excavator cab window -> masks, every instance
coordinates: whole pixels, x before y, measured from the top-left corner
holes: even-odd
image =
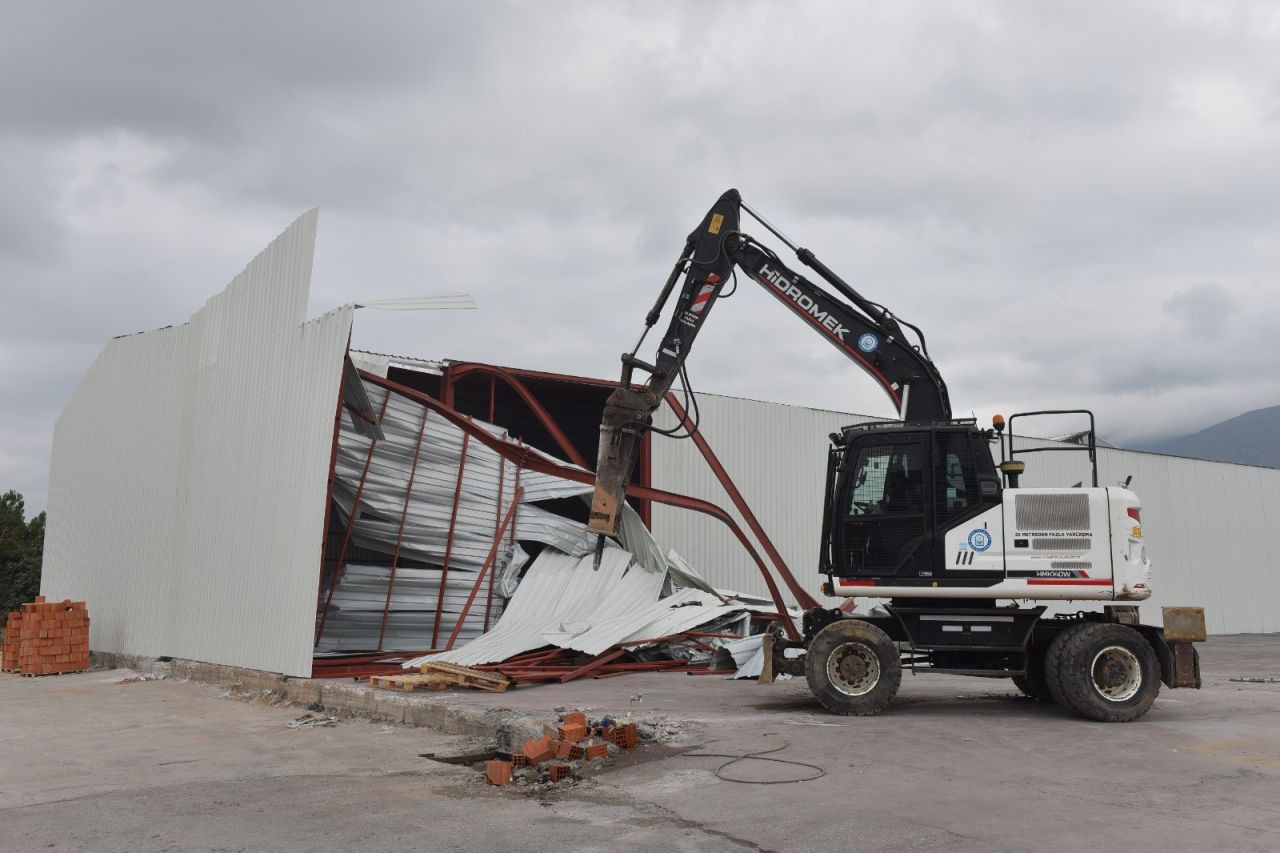
[[[935,518],[938,525],[942,527],[953,519],[962,517],[980,503],[979,487],[975,457],[970,437],[967,433],[956,431],[940,431],[936,434],[935,456],[939,461],[937,468],[938,481],[936,495]]]
[[[931,491],[925,443],[920,436],[867,436],[850,448],[854,461],[848,470],[842,501],[844,516],[838,551],[841,574],[848,576],[865,575],[892,576],[913,565],[922,545],[927,540]]]

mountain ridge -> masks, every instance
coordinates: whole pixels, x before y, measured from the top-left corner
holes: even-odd
[[[1280,404],[1249,411],[1185,436],[1145,443],[1132,449],[1226,462],[1280,468]]]

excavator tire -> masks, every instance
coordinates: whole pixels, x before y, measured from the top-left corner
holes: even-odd
[[[841,619],[826,626],[812,639],[805,656],[806,677],[812,692],[822,706],[833,714],[867,716],[880,712],[892,701],[900,686],[902,673],[900,655],[896,645],[884,631],[865,621],[854,619]]]
[[[1140,718],[1149,710],[1160,690],[1160,667],[1154,650],[1140,633],[1129,626],[1113,623],[1083,623],[1063,630],[1048,647],[1045,663],[1046,680],[1053,698],[1060,704],[1084,718],[1105,722],[1127,722]]]
[[[1042,702],[1051,703],[1055,701],[1047,682],[1045,671],[1045,650],[1043,646],[1031,647],[1028,652],[1027,671],[1026,675],[1016,675],[1012,677],[1012,681],[1019,690],[1028,697]]]

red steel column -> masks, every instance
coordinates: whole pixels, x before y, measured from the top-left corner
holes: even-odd
[[[437,605],[434,621],[431,648],[437,648],[448,573],[450,563],[465,468],[471,433],[464,431],[461,452],[448,532],[441,574]]]
[[[422,444],[425,434],[430,410],[423,405],[423,416],[415,447],[411,470],[406,489],[404,503],[395,546],[378,640],[377,650],[382,651],[391,598],[406,524],[408,510],[416,475]]]
[[[500,456],[499,461],[500,468],[497,499],[495,505],[495,536],[502,521],[503,512],[504,486],[506,459]],[[483,631],[488,632],[493,598],[493,573],[489,577],[484,618]],[[504,441],[509,437],[504,432]]]
[[[504,518],[495,535],[490,550],[474,583],[468,598],[445,647],[446,651],[452,649],[488,571],[494,561],[504,533],[508,525],[512,522],[522,494],[522,490],[517,490]]]

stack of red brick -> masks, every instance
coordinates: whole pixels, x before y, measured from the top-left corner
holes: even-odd
[[[83,671],[89,668],[89,619],[85,602],[46,602],[42,596],[32,603],[22,605],[20,610],[10,613],[6,625],[3,648],[3,669],[31,676]]]

